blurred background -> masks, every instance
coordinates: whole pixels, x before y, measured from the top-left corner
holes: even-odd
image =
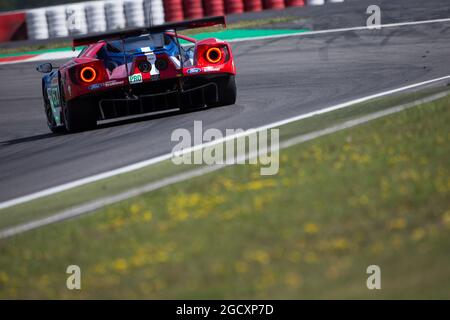
[[[73,0],[0,0],[0,43],[21,40],[41,40],[66,37],[74,35],[109,31],[127,28],[139,27],[151,24],[155,25],[170,22],[229,14],[239,14],[245,12],[254,12],[271,9],[279,10],[289,7],[296,7],[308,5],[316,6],[331,3],[345,2],[342,0],[117,0],[77,2]]]

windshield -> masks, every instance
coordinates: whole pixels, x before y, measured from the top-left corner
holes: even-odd
[[[138,52],[142,52],[153,51],[156,49],[163,49],[167,45],[171,45],[172,41],[169,36],[161,33],[159,34],[149,34],[136,37],[132,37],[125,39],[123,43],[119,40],[109,42],[109,45],[115,49],[119,52],[122,52],[124,48],[125,51],[131,53]]]

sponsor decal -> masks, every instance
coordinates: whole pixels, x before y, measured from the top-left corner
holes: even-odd
[[[146,52],[151,52],[151,51],[150,47],[142,47],[141,50],[141,52],[145,53]]]
[[[105,88],[115,86],[124,84],[124,83],[123,79],[122,81],[114,80],[110,80],[112,81],[106,81],[108,82],[94,84],[88,87],[89,90],[96,90],[105,87]]]
[[[53,115],[58,125],[60,123],[59,115],[60,111],[60,98],[59,91],[58,87],[47,88],[47,96],[49,100]]]
[[[187,74],[195,74],[201,72],[201,69],[199,68],[189,68],[191,69],[187,69]]]
[[[96,90],[101,88],[102,86],[102,84],[100,83],[98,83],[96,84],[91,85],[87,88],[90,90]]]
[[[104,83],[105,88],[106,87],[110,87],[118,85],[120,85],[124,84],[124,81],[120,81],[114,80],[113,81],[109,81]]]
[[[208,66],[206,67],[204,67],[203,70],[205,72],[209,72],[220,71],[220,67]]]
[[[130,76],[129,77],[129,83],[131,84],[142,83],[143,81],[142,74],[140,73],[136,74],[134,74]]]

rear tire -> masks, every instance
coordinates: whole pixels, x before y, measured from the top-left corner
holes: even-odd
[[[64,106],[64,117],[65,127],[67,131],[71,133],[76,132],[92,129],[96,127],[97,117],[97,109],[95,105],[90,101],[86,99],[81,99],[79,100],[66,102]]]
[[[44,97],[44,107],[46,116],[47,124],[48,127],[52,133],[60,133],[65,131],[65,127],[63,126],[57,126],[56,122],[54,118],[53,113],[51,108],[50,103],[47,97],[45,95]]]
[[[235,104],[236,101],[237,91],[235,80],[235,75],[229,75],[218,79],[214,81],[216,82],[218,89],[218,101],[209,105],[211,107],[217,107]]]

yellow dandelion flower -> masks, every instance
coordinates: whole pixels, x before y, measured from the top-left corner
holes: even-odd
[[[247,183],[246,188],[249,190],[259,190],[268,187],[272,187],[276,185],[276,181],[272,179],[268,179],[266,180],[258,180]]]
[[[413,232],[411,236],[411,237],[414,241],[418,241],[422,240],[425,236],[425,230],[422,228],[416,228]]]
[[[334,163],[333,168],[336,170],[340,170],[342,168],[343,164],[342,162],[338,161]]]
[[[343,145],[343,151],[346,152],[350,151],[352,148],[352,146],[348,143],[347,143]]]
[[[250,255],[252,259],[253,260],[261,264],[265,265],[269,263],[270,261],[270,257],[268,253],[266,251],[262,250],[257,250],[250,254]]]
[[[139,267],[143,266],[146,262],[147,258],[145,254],[137,253],[139,254],[137,254],[131,258],[131,265],[136,266],[134,267]]]
[[[175,220],[183,221],[187,220],[189,217],[189,213],[187,211],[183,210],[179,212],[176,216],[177,219]]]
[[[407,224],[407,220],[402,217],[400,217],[398,218],[392,219],[392,220],[388,222],[388,227],[392,230],[401,230],[405,228]]]
[[[265,203],[265,199],[263,197],[259,197],[257,196],[253,198],[253,206],[256,210],[257,211],[261,211],[263,208]]]
[[[161,249],[156,253],[155,259],[156,257],[156,261],[162,263],[168,261],[169,257],[167,250]]]
[[[304,227],[304,231],[308,234],[315,234],[319,232],[319,228],[317,224],[313,223],[307,223]]]
[[[403,241],[402,237],[398,236],[394,236],[391,240],[391,243],[393,247],[397,249],[401,247],[403,243]]]
[[[299,287],[301,284],[301,278],[298,274],[294,273],[288,273],[285,277],[285,284],[289,287],[294,289]]]
[[[225,211],[221,216],[221,220],[228,221],[233,219],[236,215],[234,211],[232,210],[227,210],[229,211]]]
[[[211,265],[210,268],[209,268],[212,273],[216,275],[220,275],[224,274],[226,270],[223,264],[219,263],[215,263]]]
[[[140,212],[141,208],[139,204],[132,204],[130,207],[130,212],[133,214],[138,214]]]
[[[120,217],[115,218],[111,223],[111,226],[114,228],[118,228],[122,227],[125,223],[124,219]]]
[[[200,202],[201,198],[201,196],[197,193],[194,193],[190,194],[187,200],[187,205],[191,207],[196,205]]]
[[[333,248],[337,250],[345,250],[349,248],[349,242],[344,238],[340,237],[335,239],[334,240],[332,244]]]
[[[445,226],[450,228],[450,210],[449,210],[445,212],[442,217],[442,221]]]
[[[118,259],[114,262],[113,266],[115,270],[123,272],[127,270],[128,268],[128,264],[126,260],[124,259]]]
[[[232,180],[224,178],[222,181],[222,185],[226,188],[225,189],[229,190],[233,190],[234,186],[235,188],[235,184]]]
[[[94,272],[98,274],[104,274],[106,273],[106,269],[104,265],[103,264],[99,264],[94,266]]]
[[[382,252],[383,252],[384,248],[383,244],[381,242],[377,242],[375,243],[370,247],[370,251],[374,254],[378,254]]]
[[[8,277],[7,273],[1,271],[0,274],[0,285],[3,284],[3,285],[7,284],[9,280],[9,275]]]
[[[235,268],[236,272],[240,273],[242,274],[247,272],[248,270],[248,264],[246,262],[242,261],[239,261],[235,263]]]
[[[316,254],[312,252],[308,252],[305,256],[305,261],[310,264],[315,263],[318,261],[318,258]]]
[[[363,194],[364,195],[361,195],[359,199],[359,203],[362,205],[367,205],[369,202],[369,197],[367,195]]]
[[[143,215],[143,221],[148,222],[152,220],[153,216],[152,212],[150,211],[146,211]]]

